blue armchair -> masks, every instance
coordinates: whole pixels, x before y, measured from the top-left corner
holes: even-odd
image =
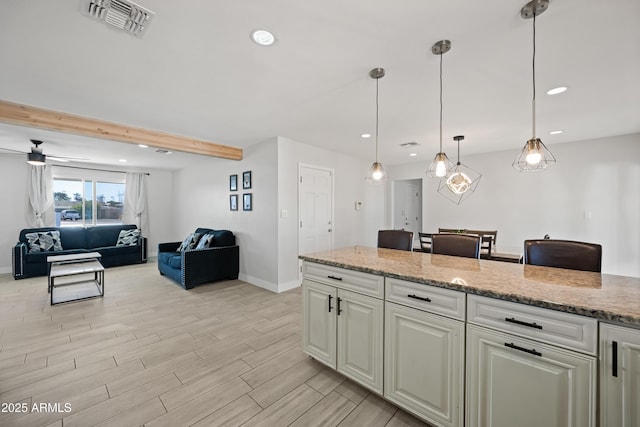
[[[239,248],[236,244],[235,237],[230,230],[215,230],[204,228],[198,228],[195,232],[203,236],[208,234],[214,236],[209,241],[209,245],[203,248],[178,251],[182,242],[159,243],[158,248],[158,267],[160,274],[164,275],[173,280],[185,289],[190,289],[197,285],[222,280],[233,280],[238,278],[239,268]]]

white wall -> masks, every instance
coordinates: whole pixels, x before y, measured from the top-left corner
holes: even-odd
[[[356,245],[376,245],[376,230],[384,223],[384,210],[379,203],[380,199],[384,199],[384,187],[367,188],[364,178],[370,164],[362,160],[349,156],[333,152],[285,138],[279,136],[278,141],[278,275],[279,292],[298,285],[298,226],[299,222],[298,211],[298,168],[300,164],[316,166],[334,170],[334,213],[333,236],[335,248]],[[362,209],[356,212],[355,201],[363,202]],[[288,218],[282,218],[282,210],[288,211]]]
[[[181,240],[198,227],[218,229],[229,229],[235,234],[240,250],[240,279],[261,287],[278,292],[278,272],[277,175],[277,138],[244,149],[243,161],[235,161],[205,157],[190,167],[175,173],[174,185],[175,213],[175,234],[170,241]],[[242,193],[253,193],[253,211],[242,211]],[[252,189],[242,190],[242,173],[246,171],[252,171]],[[232,193],[239,196],[239,211],[229,211],[229,197]],[[229,177],[232,173],[238,175],[238,191],[234,192],[229,191]]]
[[[27,227],[27,223],[25,219],[28,203],[27,183],[29,182],[29,166],[21,157],[6,155],[0,155],[0,199],[4,207],[0,211],[0,249],[0,274],[10,273],[12,260],[11,255],[12,248],[17,243],[20,230]]]
[[[553,238],[593,242],[603,245],[603,273],[640,277],[640,133],[549,146],[558,162],[547,171],[532,173],[518,173],[510,165],[517,154],[517,150],[469,156],[462,155],[462,162],[484,174],[475,194],[458,206],[436,193],[437,182],[424,176],[427,164],[408,164],[388,168],[391,179],[407,179],[423,177],[423,229],[427,232],[435,232],[439,228],[498,229],[497,247],[522,248],[524,239],[541,238],[547,233]]]

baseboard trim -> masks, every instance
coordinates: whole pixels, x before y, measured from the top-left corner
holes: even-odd
[[[300,283],[296,280],[295,280],[281,284],[279,284],[278,289],[278,293],[281,293],[295,288],[300,287]]]
[[[263,288],[272,292],[278,293],[278,285],[261,279],[259,278],[242,273],[239,273],[238,279],[258,287]]]

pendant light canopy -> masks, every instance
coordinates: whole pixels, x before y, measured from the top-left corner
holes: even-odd
[[[458,154],[457,162],[451,174],[447,177],[442,178],[439,183],[438,192],[454,203],[459,204],[464,200],[474,193],[478,185],[482,175],[473,169],[461,163],[460,158],[460,141],[464,140],[464,136],[455,136],[453,139],[457,142]]]
[[[533,49],[532,72],[533,79],[532,116],[532,138],[526,142],[518,157],[513,161],[512,166],[517,170],[523,172],[544,170],[556,162],[555,158],[540,139],[536,137],[536,108],[535,104],[536,96],[535,78],[536,26],[535,28],[536,17],[544,12],[549,7],[549,0],[532,0],[521,9],[521,17],[524,19],[532,19],[533,25]]]
[[[443,106],[442,95],[443,91],[442,78],[442,56],[451,49],[451,42],[448,40],[442,40],[435,43],[432,47],[432,54],[440,56],[440,115],[439,122],[440,126],[439,131],[439,151],[435,156],[427,171],[427,175],[432,178],[443,178],[448,176],[453,169],[453,166],[444,152],[442,148],[442,128]]]
[[[378,97],[379,93],[379,89],[378,85],[379,79],[385,76],[385,70],[382,68],[374,68],[369,72],[369,76],[376,81],[376,117],[375,140],[375,161],[372,165],[366,178],[366,181],[373,184],[386,182],[387,178],[386,173],[382,165],[378,160],[378,152],[379,106]]]

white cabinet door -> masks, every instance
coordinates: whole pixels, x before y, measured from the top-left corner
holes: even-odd
[[[463,421],[464,365],[464,322],[447,318],[388,302],[385,305],[385,387],[384,396],[389,400],[417,415],[440,426],[461,426]]]
[[[640,426],[640,330],[605,324],[600,324],[600,385],[601,389],[600,406],[601,426],[612,427],[635,427]]]
[[[383,322],[384,304],[382,300],[348,291],[338,290],[337,310],[338,326],[338,353],[337,370],[374,391],[382,394],[383,390]]]
[[[596,358],[527,339],[467,324],[467,402],[466,425],[477,427],[581,427],[596,426]]]
[[[326,364],[336,370],[336,308],[337,292],[336,288],[326,285],[310,281],[305,279],[302,284],[303,298],[303,351],[321,362]]]

